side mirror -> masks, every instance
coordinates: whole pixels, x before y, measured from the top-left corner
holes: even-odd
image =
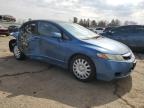
[[[54,32],[52,35],[53,38],[61,38],[62,36],[62,34],[57,32]]]

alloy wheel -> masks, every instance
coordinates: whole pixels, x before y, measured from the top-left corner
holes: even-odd
[[[76,77],[80,79],[86,79],[90,76],[91,68],[90,64],[88,63],[89,62],[82,58],[78,58],[80,59],[76,59],[73,63],[73,71]]]

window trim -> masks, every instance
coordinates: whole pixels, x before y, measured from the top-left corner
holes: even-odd
[[[39,32],[39,24],[42,23],[47,23],[53,26],[57,29],[58,29],[62,36],[62,33],[60,29],[56,26],[53,24],[49,22],[43,21],[39,21],[37,24],[37,29],[38,35],[43,35],[49,37],[50,37],[50,36],[42,34]]]
[[[38,35],[42,35],[42,34],[39,33],[39,23],[43,22],[41,23],[47,23],[53,26],[60,31],[61,35],[61,38],[59,39],[66,40],[70,40],[70,39],[58,26],[50,22],[44,21],[39,21],[37,24],[37,29]],[[64,33],[65,35],[68,39],[64,38]],[[54,37],[50,37],[48,38],[52,38]],[[44,35],[44,36],[48,36],[46,35]]]

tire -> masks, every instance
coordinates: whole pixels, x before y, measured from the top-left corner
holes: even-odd
[[[26,58],[23,52],[21,52],[17,45],[15,45],[13,51],[14,55],[17,60],[24,60]]]
[[[69,66],[70,72],[72,72],[76,79],[80,80],[81,81],[86,82],[94,79],[95,77],[96,79],[96,69],[94,64],[90,58],[89,60],[89,57],[81,55],[80,55],[73,57],[70,62],[70,68]]]

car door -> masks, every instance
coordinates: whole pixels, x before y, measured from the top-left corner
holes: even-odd
[[[133,47],[134,43],[136,43],[134,42],[136,40],[134,39],[134,35],[135,35],[133,26],[126,26],[124,30],[124,35],[123,36],[125,36],[125,44],[128,45],[129,47]],[[134,41],[133,40],[134,40]]]
[[[114,36],[119,38],[116,40],[118,40],[123,43],[130,47],[132,47],[132,48],[136,46],[136,43],[138,47],[140,40],[140,39],[138,35],[139,35],[139,34],[136,29],[137,29],[139,28],[131,25],[127,26],[120,27],[120,29],[118,33],[119,34]]]
[[[31,22],[26,24],[20,29],[20,34],[19,43],[20,49],[26,54],[24,55],[31,56],[39,56],[39,51],[40,53],[39,49],[40,51],[39,44],[39,39],[40,39],[38,34],[37,33],[37,23],[35,22]]]
[[[124,27],[120,27],[115,29],[112,31],[112,38],[116,40],[125,44],[128,44],[128,39],[127,41],[128,36],[127,29]]]
[[[130,46],[130,47],[135,48],[143,48],[144,44],[144,26],[135,26],[137,25],[131,27],[131,32],[130,30],[131,34],[129,36],[129,40],[128,38]]]
[[[38,25],[38,30],[40,37],[40,50],[41,56],[45,58],[47,60],[51,60],[60,62],[64,62],[64,56],[65,52],[63,52],[64,49],[63,48],[61,36],[62,36],[61,30],[56,26],[54,24],[46,22],[39,22]]]

